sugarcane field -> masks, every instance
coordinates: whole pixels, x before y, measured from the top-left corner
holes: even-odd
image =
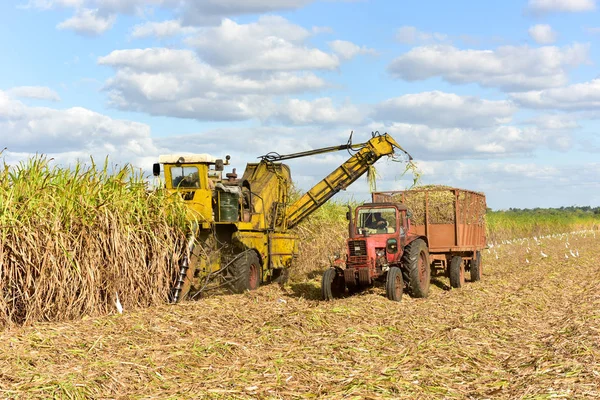
[[[106,399],[323,400],[435,399],[486,400],[600,399],[600,0],[421,1],[361,0],[0,0],[0,354],[0,399],[102,400]]]

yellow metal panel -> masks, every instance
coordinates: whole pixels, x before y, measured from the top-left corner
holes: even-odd
[[[292,261],[298,254],[298,246],[297,237],[291,234],[273,233],[269,235],[271,242],[271,262],[273,268],[290,268]]]
[[[253,230],[253,224],[250,222],[237,222],[236,225],[240,231],[248,231]]]
[[[268,253],[267,238],[266,234],[259,232],[243,232],[238,231],[232,235],[232,239],[234,243],[242,244],[245,248],[250,249],[255,249],[259,253],[264,265],[264,263],[268,262]]]
[[[267,228],[273,226],[273,208],[274,204],[280,205],[278,210],[281,221],[285,217],[286,211],[285,207],[287,203],[291,184],[291,175],[288,165],[279,163],[262,162],[258,163],[251,163],[247,164],[242,180],[249,184],[252,195],[252,199],[253,213],[251,219],[252,224],[255,230],[262,230]]]

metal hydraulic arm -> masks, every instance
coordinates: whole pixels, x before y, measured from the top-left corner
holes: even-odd
[[[281,161],[286,160],[331,152],[343,150],[356,150],[364,147],[367,143],[352,144],[352,134],[351,134],[347,143],[347,144],[316,149],[295,153],[285,155],[281,155],[275,152],[271,152],[259,157],[264,161],[271,162]]]
[[[327,152],[346,149],[359,149],[351,157],[292,204],[288,207],[284,224],[288,228],[292,228],[315,211],[339,191],[345,189],[368,171],[369,166],[373,164],[383,156],[393,155],[396,149],[403,151],[411,160],[412,158],[391,136],[387,134],[375,136],[365,143],[357,144],[350,144],[331,147],[283,156],[274,157],[270,160],[279,160],[300,157]]]

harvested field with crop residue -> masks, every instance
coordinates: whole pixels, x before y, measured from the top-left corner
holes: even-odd
[[[449,291],[447,278],[437,276],[428,299],[412,299],[406,296],[399,304],[387,300],[380,288],[328,303],[319,301],[318,277],[281,288],[273,284],[242,295],[223,295],[177,305],[160,306],[141,311],[126,313],[68,323],[47,323],[0,332],[0,398],[203,398],[226,399],[274,398],[408,398],[413,399],[450,398],[600,398],[600,238],[590,232],[499,244],[484,253],[484,280]]]

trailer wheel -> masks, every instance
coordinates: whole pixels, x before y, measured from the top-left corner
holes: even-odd
[[[462,257],[458,256],[453,256],[450,263],[449,270],[450,285],[454,288],[460,288],[464,285],[465,281],[465,270],[463,260],[462,262]]]
[[[402,258],[403,272],[403,277],[407,282],[408,289],[412,297],[420,298],[424,298],[428,296],[430,284],[431,273],[431,269],[427,245],[423,239],[416,239],[405,247]]]
[[[233,278],[231,285],[231,288],[234,293],[242,293],[248,290],[255,290],[260,286],[262,275],[261,267],[259,259],[254,251],[246,251],[233,262],[231,267]]]
[[[329,301],[340,297],[344,294],[345,288],[345,281],[343,275],[339,274],[337,269],[332,267],[327,269],[323,274],[321,285],[321,289],[322,295],[323,300]]]
[[[474,260],[470,260],[470,273],[471,281],[473,282],[480,281],[481,279],[481,274],[482,270],[481,265],[481,253],[480,251],[476,251],[475,259]]]
[[[402,295],[403,295],[404,283],[402,276],[402,271],[397,267],[391,267],[387,273],[386,286],[386,292],[387,298],[393,301],[401,301]]]

